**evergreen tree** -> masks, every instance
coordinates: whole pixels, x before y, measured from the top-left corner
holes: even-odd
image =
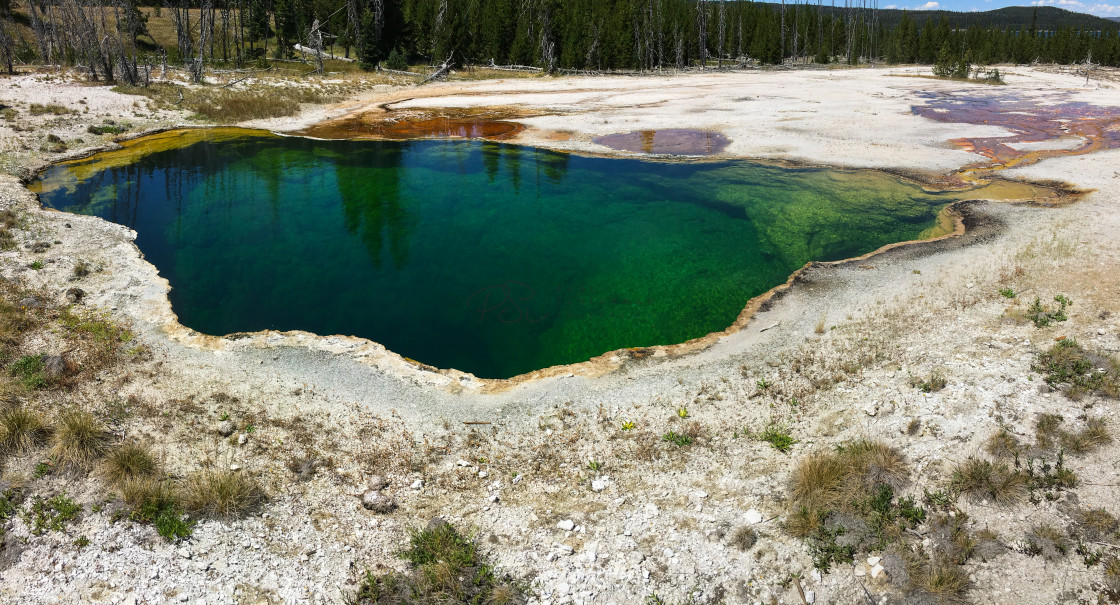
[[[949,41],[945,41],[942,45],[937,57],[936,62],[933,67],[933,74],[939,77],[951,77],[956,67],[951,48]]]
[[[363,13],[357,50],[360,68],[367,71],[376,69],[381,58],[377,28],[373,11],[368,9]]]
[[[268,5],[267,0],[249,0],[249,4],[250,14],[248,20],[248,29],[249,39],[254,42],[266,39],[270,33],[269,28],[269,22]]]
[[[295,12],[295,0],[274,0],[274,15],[278,45],[278,54],[282,57],[292,56],[292,45],[300,40]]]

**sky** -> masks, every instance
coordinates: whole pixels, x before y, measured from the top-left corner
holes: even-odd
[[[1102,2],[1073,0],[932,0],[925,2],[914,0],[912,4],[905,0],[901,2],[889,3],[880,0],[880,8],[889,8],[921,10],[980,11],[992,10],[1009,6],[1053,6],[1076,12],[1086,13],[1106,17],[1120,17],[1120,0],[1112,0],[1108,2]]]

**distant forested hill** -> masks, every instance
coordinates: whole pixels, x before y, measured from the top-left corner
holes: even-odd
[[[16,62],[80,65],[96,78],[121,79],[130,84],[145,82],[152,65],[167,63],[187,66],[198,81],[204,65],[244,68],[293,57],[293,46],[331,45],[348,57],[356,55],[362,69],[402,69],[421,62],[438,65],[532,65],[546,72],[720,68],[741,68],[763,64],[897,63],[954,66],[953,72],[967,73],[969,66],[1005,63],[1085,63],[1120,66],[1120,22],[1052,7],[1012,7],[984,12],[874,10],[876,0],[788,1],[784,4],[728,0],[220,0],[20,0],[18,10],[0,11],[0,58],[10,71]],[[137,7],[139,2],[160,2],[151,19]]]
[[[937,22],[944,16],[952,28],[959,29],[977,26],[1020,29],[1028,29],[1037,17],[1037,28],[1042,31],[1055,31],[1064,27],[1071,27],[1075,29],[1120,29],[1120,17],[1107,18],[1046,6],[1016,6],[981,12],[925,11],[918,10],[910,11],[891,9],[879,9],[877,17],[884,26],[892,28],[899,23],[904,12],[913,20],[920,23],[930,20]],[[832,12],[837,15],[845,14],[842,0],[834,8],[830,0],[821,10],[827,13]],[[776,10],[781,10],[781,3],[768,3]]]

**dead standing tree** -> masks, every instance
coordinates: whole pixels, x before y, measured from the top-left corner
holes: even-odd
[[[321,75],[325,72],[323,57],[323,46],[322,35],[320,29],[320,23],[318,19],[314,19],[309,35],[309,46],[314,50],[317,64],[316,72]]]
[[[697,2],[696,6],[697,14],[698,49],[700,58],[700,65],[701,69],[706,68],[708,55],[708,50],[707,46],[708,40],[707,26],[708,26],[707,10],[705,2]]]

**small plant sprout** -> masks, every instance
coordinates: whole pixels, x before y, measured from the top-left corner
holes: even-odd
[[[688,419],[689,415],[688,409],[682,406],[677,411],[677,416],[682,419]]]
[[[764,377],[756,381],[756,386],[759,391],[763,391],[768,389],[771,385]]]
[[[622,431],[629,431],[635,429],[635,423],[632,421],[626,421],[622,423],[621,428]]]
[[[596,460],[590,460],[588,463],[587,468],[592,471],[599,471],[602,467],[602,463]]]
[[[256,428],[255,425],[250,425],[245,426],[245,432],[250,434],[254,432],[255,432]]]
[[[683,434],[678,434],[673,431],[670,431],[663,435],[662,439],[680,447],[684,447],[690,445],[693,441],[693,437]]]
[[[1011,288],[1005,288],[1007,287],[999,289],[999,294],[1005,298],[1012,299],[1016,297],[1015,291]]]
[[[219,417],[219,421],[225,421],[229,420],[230,416],[228,412],[222,412]]]

